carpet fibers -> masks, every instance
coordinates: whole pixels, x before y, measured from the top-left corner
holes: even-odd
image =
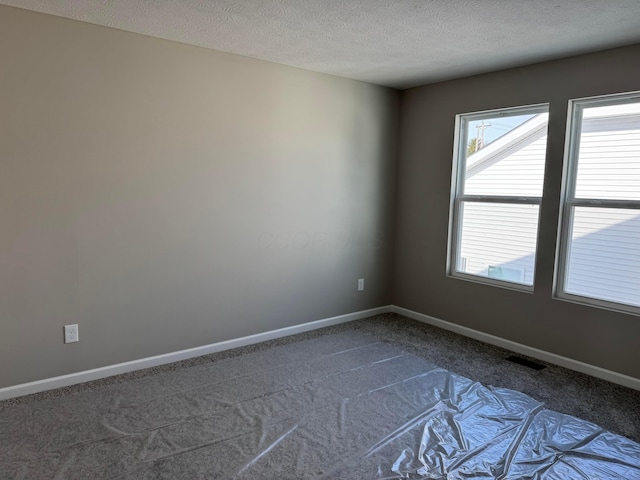
[[[80,385],[0,402],[0,478],[5,479],[316,479],[461,479],[474,478],[517,479],[640,479],[640,393],[538,361],[544,368],[531,368],[529,358],[514,362],[509,352],[389,313],[363,320]]]

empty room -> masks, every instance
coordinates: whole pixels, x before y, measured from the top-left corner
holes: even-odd
[[[237,0],[0,0],[0,480],[353,479],[640,480],[640,3],[635,0],[447,0],[367,1]]]

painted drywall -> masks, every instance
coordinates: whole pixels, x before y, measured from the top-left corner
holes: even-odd
[[[567,101],[574,98],[636,90],[640,89],[640,45],[628,47],[421,87],[401,92],[400,154],[398,169],[395,263],[393,301],[396,305],[550,352],[635,377],[640,379],[640,317],[566,302],[552,298],[553,271],[561,181]],[[546,174],[540,224],[535,290],[533,295],[446,277],[447,240],[455,114],[546,102],[550,102],[550,114]]]
[[[193,347],[389,304],[399,94],[394,90],[13,8],[0,6],[0,387],[22,383]],[[63,345],[63,324],[79,324],[80,343]],[[365,277],[366,291],[356,293],[356,280]]]

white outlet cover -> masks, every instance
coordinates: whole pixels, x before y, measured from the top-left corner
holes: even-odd
[[[78,324],[74,324],[70,325],[64,325],[64,343],[74,343],[79,341]]]
[[[358,291],[364,291],[364,278],[360,278],[362,279],[358,279],[358,283],[357,288]]]

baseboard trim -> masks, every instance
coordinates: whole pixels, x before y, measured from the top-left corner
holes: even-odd
[[[352,321],[391,311],[391,305],[375,308],[332,317],[288,327],[202,346],[98,368],[36,381],[7,387],[0,388],[0,400],[3,400],[73,385],[133,371],[162,365],[266,341]]]
[[[399,314],[421,322],[453,332],[471,338],[521,354],[595,377],[633,389],[640,390],[640,379],[629,376],[559,355],[522,344],[453,323],[398,306],[392,305],[391,312]]]
[[[390,305],[323,319],[302,324],[188,349],[79,372],[12,386],[0,388],[0,400],[4,400],[86,382],[133,371],[162,365],[257,343],[365,318],[379,314],[393,312],[421,322],[521,354],[583,373],[640,391],[640,379],[635,378],[576,360],[522,344],[398,306]]]

